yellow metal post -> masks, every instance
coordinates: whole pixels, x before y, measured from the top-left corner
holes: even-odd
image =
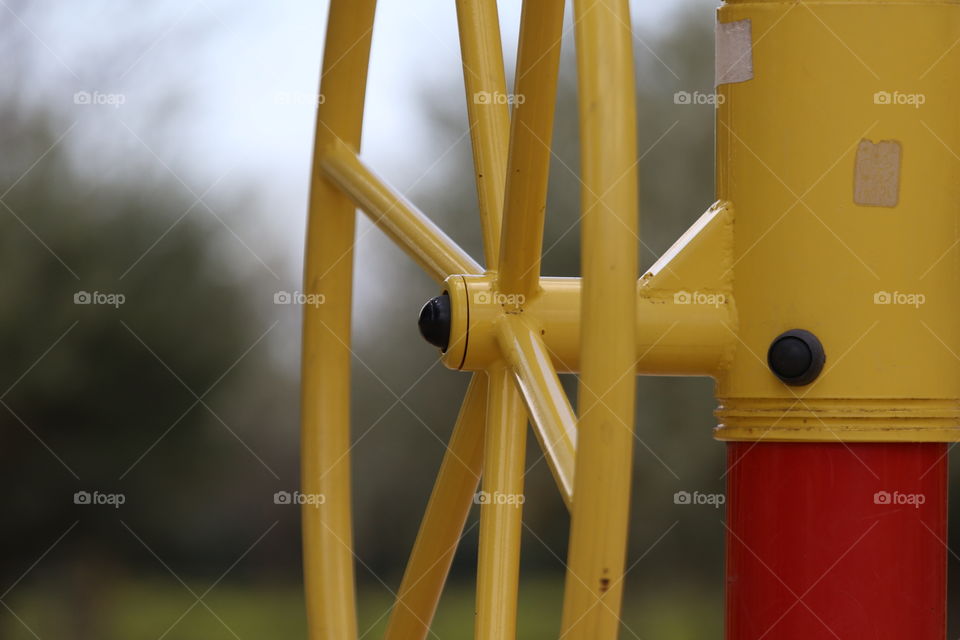
[[[732,364],[718,379],[718,438],[730,440],[952,441],[958,439],[960,374],[960,253],[956,249],[960,138],[956,105],[960,103],[960,48],[956,47],[959,8],[956,2],[748,2],[727,1],[717,14],[721,31],[752,32],[726,65],[733,68],[718,86],[717,145],[717,196],[735,203],[737,224],[734,291],[741,323]],[[827,352],[824,375],[799,394],[772,375],[764,358],[773,339],[783,331],[798,327],[814,332]]]
[[[730,363],[717,375],[717,437],[728,442],[727,638],[756,638],[758,629],[768,629],[767,637],[855,636],[861,634],[920,640],[942,640],[946,627],[946,445],[960,437],[960,254],[957,250],[960,130],[957,119],[960,7],[956,1],[914,0],[816,1],[727,0],[717,14],[717,193],[737,209],[731,271],[740,322]],[[802,611],[777,597],[775,593],[804,593]],[[900,493],[921,499],[909,509],[893,497]]]

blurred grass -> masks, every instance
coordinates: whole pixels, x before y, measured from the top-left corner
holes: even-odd
[[[28,640],[36,637],[61,639],[95,637],[99,640],[128,640],[135,638],[174,640],[301,639],[306,637],[301,590],[288,586],[247,588],[236,584],[220,584],[200,602],[172,579],[118,584],[104,594],[94,611],[76,611],[76,601],[72,603],[51,589],[20,589],[7,600],[10,610],[0,620],[0,637],[11,640]],[[622,638],[655,638],[722,637],[722,604],[719,589],[714,594],[676,584],[665,584],[645,593],[630,594],[624,606]],[[526,578],[521,586],[518,638],[525,640],[555,640],[559,634],[559,614],[563,585],[557,577]],[[440,640],[467,640],[472,638],[474,607],[472,583],[459,582],[448,585],[430,637]],[[362,638],[382,639],[392,600],[385,588],[361,590],[359,618]],[[190,585],[199,596],[208,586]],[[88,637],[77,626],[86,626],[84,620],[91,625]]]

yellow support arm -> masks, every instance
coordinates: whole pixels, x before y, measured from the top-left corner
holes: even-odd
[[[412,257],[435,281],[441,282],[451,274],[468,273],[482,273],[482,267],[457,245],[435,224],[422,212],[362,163],[354,151],[337,139],[324,149],[320,161],[320,166],[324,173],[370,217],[371,221]]]
[[[569,509],[573,505],[574,470],[576,439],[576,417],[565,392],[554,369],[547,349],[539,335],[517,316],[507,314],[498,322],[498,335],[500,348],[514,375],[526,405],[531,422],[561,495]]]

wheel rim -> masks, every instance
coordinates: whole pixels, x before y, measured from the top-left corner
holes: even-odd
[[[313,640],[350,640],[357,637],[350,501],[350,309],[355,213],[358,206],[437,281],[485,277],[492,292],[507,297],[493,320],[495,357],[471,381],[433,490],[388,625],[387,640],[425,638],[481,475],[484,495],[522,496],[525,433],[528,416],[573,518],[564,604],[563,635],[571,640],[616,638],[625,548],[634,409],[633,384],[637,268],[636,231],[635,125],[631,39],[626,0],[575,1],[584,179],[581,416],[576,420],[535,320],[524,306],[541,295],[540,267],[564,2],[523,2],[515,90],[525,101],[510,117],[506,100],[481,100],[481,95],[506,95],[496,0],[457,0],[466,93],[487,273],[424,215],[366,167],[358,157],[366,77],[375,7],[375,0],[332,0],[325,49],[308,226],[304,292],[324,295],[328,304],[305,307],[302,376],[302,484],[305,492],[325,495],[322,503],[303,506],[304,562],[309,631]],[[489,501],[481,506],[475,638],[515,638],[522,508],[513,501]],[[467,341],[459,339],[447,351],[467,350]]]

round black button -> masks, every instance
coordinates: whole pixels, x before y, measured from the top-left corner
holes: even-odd
[[[793,386],[801,386],[809,384],[821,373],[825,360],[825,353],[822,345],[817,337],[809,331],[798,329],[794,329],[781,334],[772,342],[767,355],[768,365],[772,372],[784,383]]]
[[[427,342],[446,352],[449,342],[452,322],[450,298],[445,291],[441,296],[435,297],[427,302],[421,309],[418,321],[418,326],[421,334]]]

